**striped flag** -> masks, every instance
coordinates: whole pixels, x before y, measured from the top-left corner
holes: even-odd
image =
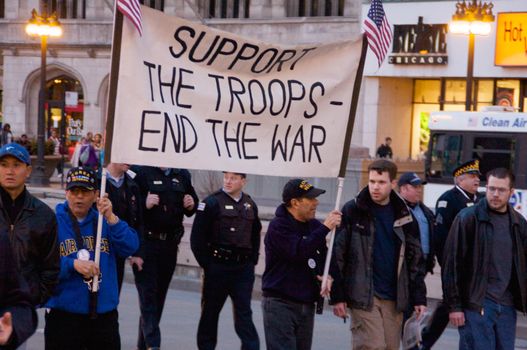
[[[117,0],[117,7],[122,14],[132,21],[133,25],[136,27],[141,37],[143,32],[142,21],[141,7],[140,6],[139,0]]]
[[[372,0],[370,8],[368,12],[367,17],[364,21],[364,29],[368,40],[368,44],[370,48],[377,57],[379,67],[380,67],[389,49],[392,38],[392,31],[383,8],[382,1],[380,0]]]

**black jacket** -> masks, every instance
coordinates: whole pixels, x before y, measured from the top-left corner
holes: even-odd
[[[232,216],[222,216],[219,200],[223,198],[227,203],[231,203],[234,210],[237,203],[227,194],[223,190],[219,190],[205,199],[200,203],[196,213],[192,227],[190,242],[192,251],[200,266],[204,268],[209,264],[211,256],[211,244],[221,244],[221,237],[217,237],[221,234],[221,224],[226,224],[238,219],[242,221],[252,220],[250,235],[252,260],[255,265],[258,263],[260,244],[260,235],[262,227],[258,214],[258,209],[256,205],[249,195],[243,193],[239,203],[245,207],[245,213],[232,210]],[[248,231],[241,232],[236,231],[237,235]],[[231,247],[235,249],[238,247]]]
[[[149,232],[160,233],[167,233],[170,235],[175,235],[177,240],[180,240],[184,232],[183,225],[183,216],[192,216],[196,211],[198,204],[198,198],[194,189],[191,183],[191,175],[186,169],[170,169],[168,176],[164,171],[157,167],[141,167],[136,178],[144,203],[148,194],[151,193],[159,195],[160,203],[149,209],[143,208],[145,235]],[[194,206],[192,210],[186,210],[183,206],[183,199],[186,194],[192,195],[194,202]]]
[[[487,287],[492,239],[494,232],[488,213],[487,199],[483,199],[474,206],[461,211],[456,218],[449,233],[445,247],[444,265],[442,271],[443,292],[445,302],[452,311],[460,311],[466,309],[481,311],[484,299],[487,291]],[[527,288],[526,284],[527,278],[527,221],[509,205],[508,210],[510,221],[513,246],[513,266],[510,284],[515,308],[526,313]]]
[[[473,195],[463,191],[462,189],[456,186],[451,189],[443,193],[438,199],[436,203],[435,213],[436,215],[436,225],[433,245],[437,258],[438,262],[442,267],[443,253],[444,245],[453,222],[457,214],[464,208],[471,206],[481,198],[480,194]]]
[[[267,297],[277,297],[299,303],[313,303],[319,299],[320,288],[316,281],[316,275],[322,275],[327,251],[326,242],[326,236],[331,230],[316,219],[312,219],[305,223],[297,220],[290,214],[285,205],[281,204],[276,210],[274,218],[270,223],[264,240],[265,246],[266,265],[262,280],[263,295]],[[333,277],[336,272],[336,268],[329,271]]]
[[[107,181],[106,186],[106,190],[112,203],[114,212],[118,217],[126,222],[131,227],[136,230],[141,242],[140,247],[143,247],[144,235],[143,208],[144,204],[144,199],[141,194],[140,188],[133,178],[127,173],[125,173],[123,185],[124,187],[124,198],[119,198],[119,189],[114,186],[110,181]],[[141,249],[133,256],[139,256],[143,257],[144,254]]]
[[[12,256],[12,252],[6,232],[0,232],[0,318],[6,312],[10,312],[12,315],[13,332],[6,345],[0,345],[0,349],[15,349],[34,333],[36,328],[38,319],[34,309],[30,301],[30,297],[27,289],[27,285],[18,271]]]
[[[374,293],[373,286],[373,248],[375,236],[375,227],[374,218],[370,208],[373,202],[370,196],[368,187],[365,187],[354,200],[348,201],[342,209],[343,217],[343,222],[340,230],[335,239],[334,255],[341,274],[340,279],[341,283],[334,283],[331,297],[333,302],[346,302],[352,308],[367,310],[372,310]],[[396,308],[400,311],[406,310],[411,300],[416,305],[426,305],[426,287],[424,281],[425,270],[417,223],[413,221],[408,208],[401,197],[392,191],[390,197],[390,201],[394,208],[394,231],[401,244],[398,261],[394,261],[398,268]]]
[[[26,190],[23,207],[14,223],[10,219],[0,199],[0,227],[7,228],[14,257],[18,267],[22,273],[28,284],[33,305],[43,305],[52,294],[54,288],[58,282],[58,277],[60,269],[60,260],[57,239],[57,228],[55,214],[47,205],[33,196]]]

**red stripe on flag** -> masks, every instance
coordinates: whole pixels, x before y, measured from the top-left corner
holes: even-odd
[[[141,36],[143,32],[141,8],[140,7],[139,0],[117,0],[117,7],[121,13],[125,16],[131,21],[138,31]]]

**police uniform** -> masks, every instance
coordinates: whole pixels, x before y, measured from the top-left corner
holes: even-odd
[[[438,198],[435,209],[436,215],[435,244],[435,249],[439,264],[442,265],[443,248],[451,226],[457,214],[464,208],[474,205],[481,196],[478,194],[472,194],[464,190],[460,187],[456,185],[455,187],[445,192]],[[479,160],[471,160],[461,165],[454,170],[453,175],[455,177],[465,174],[475,173],[480,175],[479,168]]]
[[[115,179],[108,173],[108,180],[106,183],[106,192],[113,206],[114,213],[121,219],[128,223],[129,226],[135,229],[142,243],[143,239],[143,200],[138,186],[134,179],[136,174],[132,172],[123,173],[122,179]],[[118,257],[116,261],[117,267],[117,273],[119,293],[120,295],[124,273],[124,267],[126,258]],[[143,256],[139,250],[134,256]]]
[[[433,243],[438,262],[442,267],[443,259],[443,249],[451,226],[457,214],[465,208],[473,205],[483,196],[477,193],[472,194],[464,190],[460,187],[456,186],[442,194],[437,200],[435,209],[436,217],[436,224],[434,232],[434,241]],[[444,303],[440,303],[434,313],[429,327],[424,331],[422,336],[424,349],[429,349],[438,339],[448,324],[449,320],[449,311],[447,307]],[[453,178],[465,174],[476,174],[480,175],[479,168],[479,160],[475,159],[464,163],[453,170]]]
[[[258,260],[258,255],[260,244],[261,221],[258,217],[258,209],[252,198],[243,192],[237,201],[222,190],[220,190],[206,198],[199,206],[193,225],[191,237],[191,248],[199,264],[204,270],[204,278],[202,294],[202,312],[198,328],[197,341],[199,350],[214,349],[217,341],[217,331],[219,314],[228,296],[232,299],[235,329],[242,342],[242,349],[259,349],[259,338],[252,319],[252,313],[250,305],[255,276],[254,267]]]
[[[135,280],[139,295],[141,314],[139,326],[138,345],[139,350],[154,347],[160,347],[161,338],[159,325],[167,292],[177,261],[178,245],[184,233],[183,220],[184,215],[189,216],[194,214],[198,202],[198,198],[192,185],[190,173],[184,169],[169,169],[163,170],[157,167],[143,167],[138,170],[138,174],[136,179],[141,191],[142,198],[146,199],[148,193],[159,195],[159,205],[154,205],[151,209],[143,208],[144,230],[144,241],[141,250],[144,262],[142,271],[138,271],[134,265]],[[191,211],[183,208],[183,199],[186,194],[192,195],[195,204]]]

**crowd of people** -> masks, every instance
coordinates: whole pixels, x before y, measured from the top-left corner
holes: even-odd
[[[265,269],[262,279],[262,306],[266,348],[272,350],[311,350],[315,316],[325,297],[330,298],[335,316],[351,320],[352,349],[400,349],[403,322],[413,314],[419,319],[427,310],[425,275],[433,272],[436,260],[442,268],[443,300],[414,349],[431,349],[449,322],[460,329],[460,349],[514,349],[516,310],[525,312],[527,300],[527,221],[507,203],[514,189],[514,174],[500,167],[486,174],[486,194],[477,193],[480,177],[478,159],[465,163],[454,170],[455,186],[437,200],[435,214],[422,203],[422,190],[426,182],[413,172],[397,176],[397,165],[388,159],[376,159],[368,167],[368,184],[340,210],[331,211],[321,222],[316,217],[318,198],[326,191],[301,178],[289,180],[282,189],[282,201],[268,227],[265,239]],[[179,243],[184,233],[183,217],[195,215],[190,240],[192,251],[203,271],[202,305],[196,338],[197,349],[215,349],[218,336],[218,318],[227,298],[232,299],[234,324],[242,349],[259,349],[261,341],[252,318],[251,300],[260,248],[261,223],[257,204],[244,190],[248,180],[245,173],[224,172],[222,188],[199,201],[188,170],[110,163],[107,167],[106,195],[99,199],[98,162],[94,162],[91,149],[101,148],[101,138],[89,135],[78,151],[81,164],[70,169],[66,178],[66,200],[53,210],[28,192],[24,184],[32,171],[28,150],[19,143],[8,143],[0,148],[0,239],[0,349],[16,349],[34,332],[37,322],[35,308],[46,308],[44,332],[46,349],[120,349],[120,339],[117,309],[126,261],[131,264],[138,294],[140,312],[137,349],[161,349],[160,322],[170,282],[176,266]],[[326,238],[331,230],[337,230],[327,283],[321,283],[327,252]],[[100,213],[103,218],[99,261],[95,262],[97,222]]]

